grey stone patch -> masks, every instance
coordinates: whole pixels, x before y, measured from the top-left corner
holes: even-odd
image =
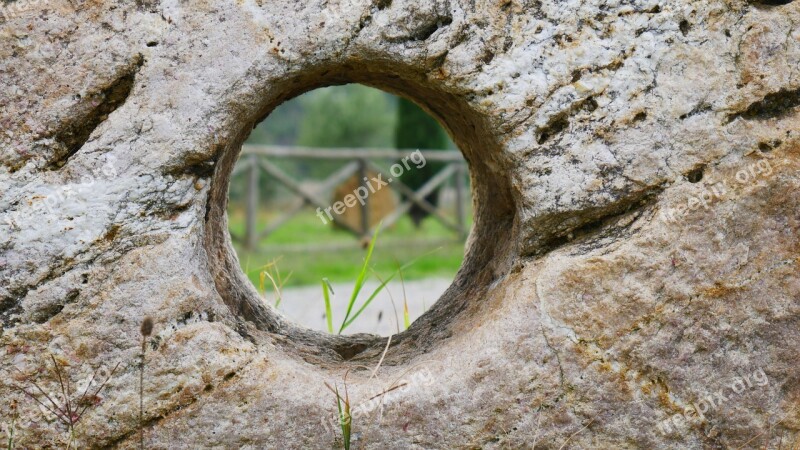
[[[147,448],[328,448],[342,444],[333,425],[337,405],[324,382],[346,384],[358,406],[421,370],[434,381],[399,390],[382,414],[366,411],[353,423],[362,448],[705,448],[772,447],[797,442],[800,352],[800,286],[798,282],[798,91],[800,60],[800,3],[691,1],[581,2],[548,1],[487,3],[453,0],[420,5],[405,1],[180,3],[174,1],[81,3],[53,0],[16,10],[0,24],[0,320],[1,423],[16,417],[19,448],[66,445],[64,429],[16,388],[34,380],[50,392],[60,392],[58,381],[46,370],[49,353],[61,360],[74,384],[87,383],[94,368],[121,368],[76,428],[79,447],[138,447],[140,324],[149,315],[156,325],[146,343],[144,415]],[[470,163],[476,216],[462,269],[438,300],[408,330],[393,337],[380,369],[372,376],[388,341],[376,335],[332,336],[297,325],[263,301],[241,271],[230,241],[225,213],[229,175],[250,129],[282,102],[313,88],[356,81],[411,98],[442,122]],[[700,418],[690,416],[693,404],[761,368],[770,383],[738,393]]]

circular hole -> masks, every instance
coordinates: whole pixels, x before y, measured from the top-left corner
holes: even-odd
[[[691,28],[690,24],[687,20],[683,19],[679,24],[679,28],[683,36],[687,36]]]
[[[369,333],[386,336],[401,332],[435,303],[450,285],[463,260],[464,244],[472,219],[468,168],[463,156],[438,122],[413,102],[376,89],[356,84],[315,89],[282,104],[252,131],[244,146],[230,183],[228,210],[229,227],[242,269],[264,302],[295,323],[320,332],[339,334]]]
[[[686,179],[691,183],[696,183],[700,182],[703,178],[705,166],[701,166],[691,171],[686,174]]]
[[[760,142],[758,145],[759,150],[763,153],[767,153],[779,147],[783,143],[779,140],[772,140],[774,141],[764,142]]]
[[[286,351],[314,364],[337,364],[357,360],[359,364],[379,361],[386,347],[387,339],[373,334],[338,335],[319,331],[299,325],[282,314],[266,301],[242,268],[229,232],[228,195],[231,179],[235,178],[234,167],[248,156],[241,148],[254,126],[290,99],[318,88],[349,83],[358,83],[410,99],[439,122],[461,151],[469,169],[469,180],[474,220],[464,247],[463,262],[449,287],[410,327],[391,338],[391,349],[386,356],[386,363],[401,364],[427,352],[492,310],[486,300],[490,290],[515,267],[522,243],[517,222],[517,208],[507,157],[503,152],[501,127],[463,96],[420,75],[411,76],[415,68],[386,66],[381,62],[368,70],[347,65],[309,70],[288,77],[264,90],[251,93],[263,97],[259,105],[235,117],[233,133],[217,142],[218,154],[215,158],[206,207],[204,247],[208,258],[210,272],[222,301],[240,321],[240,332],[251,338],[282,346]],[[320,279],[317,298],[323,304]],[[347,300],[350,292],[336,293]],[[381,320],[387,320],[385,311]]]

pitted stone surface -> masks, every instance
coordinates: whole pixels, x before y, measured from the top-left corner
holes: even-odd
[[[47,361],[54,354],[77,389],[85,387],[94,368],[120,368],[75,429],[80,447],[138,447],[140,323],[146,315],[156,322],[148,346],[144,393],[147,448],[332,448],[342,443],[332,422],[337,405],[324,383],[347,383],[351,399],[364,410],[353,423],[357,448],[777,448],[800,440],[800,233],[800,137],[800,3],[757,1],[444,1],[170,2],[17,1],[3,4],[0,22],[0,344],[0,422],[7,428],[15,416],[15,438],[20,448],[64,447],[66,429],[17,389],[34,379],[51,393],[60,390]],[[406,332],[393,337],[381,368],[371,377],[387,342],[376,336],[330,337],[294,326],[262,302],[240,272],[226,232],[227,182],[240,145],[252,127],[282,101],[316,87],[355,81],[409,97],[442,121],[471,164],[476,214],[463,269],[445,295]],[[367,401],[402,380],[416,380],[386,399],[382,412]],[[720,391],[725,395],[699,417],[684,411]],[[750,379],[741,393],[731,387]]]

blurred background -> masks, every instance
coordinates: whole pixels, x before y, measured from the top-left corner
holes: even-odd
[[[354,84],[314,90],[281,105],[254,129],[245,145],[231,181],[228,214],[231,233],[242,268],[265,299],[299,324],[329,332],[322,280],[326,278],[334,332],[338,332],[346,316],[351,321],[343,333],[367,332],[385,335],[400,331],[432,305],[452,281],[463,259],[464,242],[473,218],[467,167],[460,153],[439,124],[412,102],[372,88]],[[392,178],[389,168],[420,148],[426,164],[420,168],[412,162],[395,181],[370,194],[363,206],[359,203],[324,223],[317,213],[363,185],[363,177],[374,178],[381,172],[383,181]],[[351,294],[364,270],[366,281],[354,305],[350,305]],[[366,267],[367,249],[372,241],[375,247]],[[373,300],[368,300],[376,289],[380,290]],[[351,319],[367,303],[355,321]]]

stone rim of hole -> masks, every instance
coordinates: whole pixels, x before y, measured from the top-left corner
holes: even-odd
[[[393,336],[385,363],[402,364],[426,352],[453,335],[458,323],[471,323],[485,310],[480,302],[493,283],[510,272],[518,254],[519,238],[516,215],[516,203],[511,186],[511,171],[503,168],[502,145],[496,141],[486,116],[472,108],[465,100],[437,86],[409,67],[360,71],[348,67],[324,68],[289,77],[263,94],[259,114],[239,120],[230,140],[222,145],[211,180],[205,223],[205,246],[209,256],[209,268],[218,293],[231,311],[240,320],[239,333],[246,334],[266,332],[271,341],[307,361],[322,365],[378,362],[389,338],[368,334],[334,335],[309,329],[289,320],[271,306],[264,303],[254,286],[240,268],[227,226],[227,205],[230,176],[249,132],[281,103],[314,89],[350,83],[358,83],[411,99],[439,121],[463,153],[469,165],[472,183],[474,224],[465,246],[465,255],[460,268],[449,288],[409,329]]]

